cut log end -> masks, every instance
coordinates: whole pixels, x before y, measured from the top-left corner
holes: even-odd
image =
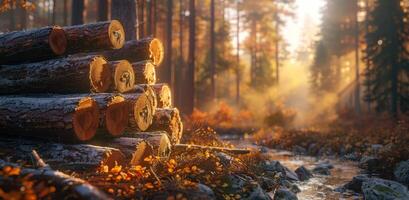
[[[91,98],[87,97],[80,100],[73,116],[73,123],[74,131],[76,135],[78,140],[82,141],[86,141],[91,139],[96,133],[99,123],[99,109],[97,103]]]
[[[153,149],[151,145],[149,145],[146,141],[142,141],[136,145],[136,149],[132,156],[132,158],[130,162],[131,165],[146,165],[145,158],[146,158],[153,155]]]
[[[67,45],[67,41],[66,36],[64,31],[61,27],[57,26],[54,26],[51,31],[48,40],[49,44],[53,52],[57,55],[61,55],[65,53]]]
[[[160,40],[155,38],[151,41],[149,46],[150,54],[150,58],[153,62],[153,64],[157,66],[161,64],[163,60],[164,56],[164,47],[161,41]]]
[[[169,155],[171,151],[171,143],[168,136],[165,134],[161,134],[160,136],[160,140],[159,144],[158,151],[157,155],[160,157],[165,157],[169,156]]]
[[[90,64],[90,74],[91,90],[95,91],[96,92],[104,92],[108,90],[111,84],[111,72],[109,66],[107,66],[107,61],[102,57],[98,56],[93,59],[93,60]]]
[[[148,129],[152,122],[153,116],[152,111],[151,104],[146,94],[143,93],[136,101],[134,104],[133,111],[134,119],[138,127],[141,131],[144,131]]]
[[[125,34],[124,29],[122,25],[119,21],[115,20],[112,20],[110,25],[109,26],[109,38],[111,42],[112,46],[112,49],[118,49],[122,48],[125,42]]]
[[[108,105],[106,112],[106,116],[105,117],[107,129],[110,134],[115,137],[120,136],[126,128],[128,124],[129,118],[129,110],[127,104],[125,100],[122,96],[114,96],[112,100]]]
[[[157,106],[159,108],[168,108],[172,107],[172,100],[170,87],[166,84],[154,84],[156,85],[151,85],[151,89],[152,87],[154,91],[157,98],[158,103]]]
[[[156,73],[155,66],[149,61],[143,61],[139,62],[131,63],[135,73],[135,84],[155,84],[156,82]]]
[[[110,64],[113,71],[113,77],[115,86],[115,90],[121,93],[129,91],[133,89],[135,81],[135,76],[134,71],[131,64],[127,61],[125,60],[121,60],[119,61],[113,61],[108,63]]]

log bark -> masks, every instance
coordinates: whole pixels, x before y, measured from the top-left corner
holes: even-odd
[[[135,84],[155,84],[156,82],[156,73],[155,66],[149,61],[142,61],[140,62],[132,63],[132,66],[135,73]]]
[[[121,60],[117,61],[112,61],[108,62],[109,67],[110,65],[112,76],[112,84],[111,89],[112,91],[116,91],[121,93],[130,91],[134,88],[135,78],[135,74],[131,64],[128,61],[124,60]]]
[[[54,58],[59,56],[65,53],[67,45],[67,40],[65,35],[64,30],[57,26],[52,27],[47,27],[25,31],[19,31],[7,33],[0,35],[0,64],[19,64],[27,62],[33,62],[45,60]]]
[[[66,54],[72,54],[76,53],[96,51],[114,49],[119,49],[123,47],[125,40],[125,33],[121,23],[115,19],[111,21],[99,22],[90,24],[62,27],[66,34],[68,45]]]
[[[33,93],[47,93],[51,92],[56,93],[80,93],[92,91],[101,92],[108,90],[111,83],[111,74],[108,66],[106,66],[106,60],[100,56],[87,56],[83,57],[74,57],[51,60],[41,62],[16,65],[6,65],[0,66],[0,94]]]
[[[118,149],[108,147],[85,144],[69,144],[53,143],[36,140],[29,140],[6,138],[2,137],[0,141],[0,148],[1,152],[7,154],[7,159],[14,161],[22,160],[28,162],[32,160],[30,154],[32,150],[36,150],[43,160],[53,168],[69,170],[83,170],[92,171],[99,167],[102,163],[109,166],[110,168],[115,166],[115,164],[125,164],[126,160],[124,154]]]
[[[156,157],[162,159],[167,159],[170,154],[170,150],[171,146],[169,139],[166,134],[156,134],[152,135],[138,138],[134,137],[124,137],[116,138],[113,140],[108,142],[107,145],[111,147],[116,148],[122,151],[126,157],[127,160],[130,160],[129,165],[139,165],[146,166],[150,164],[149,160],[145,160],[145,158],[152,157]]]
[[[142,139],[146,141],[152,146],[153,150],[153,155],[159,157],[164,158],[168,158],[171,152],[171,143],[168,136],[166,132],[162,131],[157,131],[155,132],[136,132],[126,133],[126,137]]]
[[[143,131],[147,130],[152,123],[153,116],[152,111],[152,106],[146,94],[144,93],[126,93],[128,94],[123,94],[123,96],[128,103],[130,112],[129,117],[129,131]]]
[[[118,60],[125,59],[131,62],[138,62],[142,61],[149,60],[156,66],[160,65],[162,63],[164,55],[164,48],[162,43],[159,39],[155,38],[145,38],[140,40],[133,40],[126,42],[124,46],[121,49],[101,52],[100,53],[105,56],[110,60]]]
[[[90,97],[96,101],[99,107],[100,111],[100,128],[98,133],[103,133],[112,136],[117,137],[122,135],[128,125],[129,117],[129,108],[128,104],[122,96],[110,93],[100,93],[96,94],[92,94]]]
[[[0,170],[16,168],[20,169],[19,173],[18,175],[5,178],[6,177],[2,177],[0,182],[0,186],[4,191],[11,190],[15,190],[20,191],[21,185],[19,188],[18,186],[23,184],[15,181],[16,176],[20,179],[16,180],[23,180],[33,182],[33,184],[38,183],[41,181],[47,185],[51,185],[55,187],[56,192],[52,193],[50,199],[97,199],[106,200],[111,199],[104,193],[95,187],[91,185],[85,181],[81,179],[72,177],[59,171],[55,171],[49,168],[31,169],[33,168],[23,168],[13,163],[8,163],[3,160],[0,160]],[[37,195],[45,191],[36,191],[39,193]],[[10,196],[10,198],[14,198],[16,196]]]
[[[152,125],[149,127],[148,131],[166,131],[167,134],[170,139],[172,144],[179,144],[183,133],[183,124],[180,117],[178,108],[170,108],[164,109],[160,108],[158,109],[157,109],[155,114],[153,117]]]
[[[54,96],[42,97],[0,96],[0,130],[2,134],[17,135],[25,135],[33,137],[40,137],[48,139],[54,139],[60,141],[86,141],[91,139],[95,134],[98,128],[100,112],[97,103],[89,97],[79,96],[52,95]]]
[[[172,148],[173,152],[175,153],[180,152],[184,152],[190,149],[195,150],[206,150],[220,152],[225,152],[233,154],[247,154],[251,152],[250,150],[246,149],[227,148],[223,147],[206,146],[190,144],[175,144]]]

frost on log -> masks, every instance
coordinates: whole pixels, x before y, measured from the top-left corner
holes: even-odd
[[[16,65],[6,65],[0,66],[0,94],[6,94],[29,93],[48,93],[52,92],[57,93],[77,93],[84,92],[88,93],[89,91],[102,92],[108,90],[111,83],[111,73],[106,61],[102,56],[86,56],[84,57],[75,57],[63,58],[39,62]]]
[[[103,55],[110,60],[118,60],[125,59],[131,62],[138,62],[142,61],[149,60],[156,66],[160,65],[163,60],[164,54],[164,48],[162,43],[159,39],[153,38],[146,38],[139,40],[134,40],[126,42],[124,46],[121,49],[99,52]]]
[[[3,96],[0,97],[0,130],[2,134],[19,135],[24,135],[34,137],[39,137],[64,141],[85,141],[91,139],[96,133],[99,122],[99,109],[97,103],[92,99],[88,97],[78,96],[80,97],[70,96],[71,97],[54,95],[49,97],[33,97]]]
[[[63,29],[57,26],[52,27],[47,27],[25,31],[18,31],[2,34],[0,36],[0,64],[18,64],[28,62],[33,62],[45,60],[55,58],[65,53],[67,45],[67,41],[66,36]]]
[[[124,44],[125,38],[125,33],[121,23],[116,20],[111,20],[113,21],[108,21],[89,24],[79,25],[64,27],[63,28],[66,34],[68,44],[67,49],[67,54],[71,54],[83,52],[88,52],[101,50],[118,49],[122,48]]]

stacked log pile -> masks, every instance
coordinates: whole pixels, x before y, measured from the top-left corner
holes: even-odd
[[[36,149],[45,160],[52,165],[61,165],[94,168],[102,163],[111,166],[115,164],[128,165],[144,165],[145,157],[152,156],[166,158],[170,153],[172,146],[179,142],[183,132],[181,119],[177,108],[173,108],[170,88],[165,84],[156,82],[156,67],[162,62],[164,55],[162,42],[155,38],[147,38],[125,42],[125,32],[120,22],[115,20],[90,24],[62,27],[48,27],[26,31],[12,32],[0,35],[0,138],[0,149],[13,149],[16,154],[27,155],[27,149]],[[32,142],[41,138],[42,142]]]
[[[59,190],[51,199],[60,199],[67,196],[82,199],[110,199],[107,195],[81,179],[75,178],[53,169],[66,170],[76,173],[94,173],[103,168],[117,169],[121,166],[132,168],[143,167],[151,170],[152,174],[160,181],[152,169],[156,165],[152,161],[173,161],[168,157],[175,154],[180,155],[190,149],[204,149],[212,151],[224,151],[236,154],[248,153],[248,151],[192,145],[179,144],[183,133],[183,125],[178,108],[172,106],[171,88],[166,84],[156,82],[156,67],[162,62],[164,55],[162,42],[155,38],[147,38],[125,42],[125,33],[120,22],[113,20],[105,22],[65,27],[47,27],[26,31],[13,32],[0,35],[0,172],[6,172],[5,180],[0,173],[3,185],[20,190],[19,180],[39,181],[46,180],[46,186],[53,185],[52,188]],[[20,167],[33,162],[36,168]]]

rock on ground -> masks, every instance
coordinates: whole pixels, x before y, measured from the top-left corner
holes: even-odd
[[[290,191],[286,188],[280,187],[276,192],[274,196],[273,198],[272,196],[272,199],[277,200],[298,200],[297,196],[292,192]]]
[[[296,175],[297,173],[298,178],[300,181],[304,181],[309,179],[313,176],[311,172],[306,168],[303,166],[301,166],[295,170]]]
[[[347,189],[353,191],[357,193],[362,193],[362,186],[363,182],[368,181],[370,179],[367,175],[363,174],[361,174],[356,176],[351,180],[351,181],[344,185],[344,189]]]
[[[408,200],[409,198],[409,193],[406,187],[403,185],[397,182],[378,178],[372,178],[362,183],[362,189],[365,199],[372,200]]]
[[[397,181],[408,186],[409,184],[409,160],[405,161],[403,161],[398,164],[394,171],[394,175]]]

